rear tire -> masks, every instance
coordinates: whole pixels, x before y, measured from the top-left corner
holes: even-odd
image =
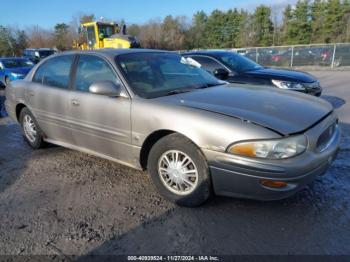
[[[4,87],[6,88],[10,83],[10,80],[8,76],[6,76],[5,79],[5,83]]]
[[[188,139],[179,134],[172,134],[162,138],[151,148],[147,162],[148,171],[156,187],[161,195],[168,200],[181,206],[194,207],[203,204],[212,194],[209,168],[206,160],[199,148]]]
[[[19,120],[20,123],[22,128],[22,133],[26,142],[34,149],[38,149],[44,147],[45,143],[43,140],[43,134],[38,125],[37,122],[31,112],[30,112],[26,107],[21,110]]]

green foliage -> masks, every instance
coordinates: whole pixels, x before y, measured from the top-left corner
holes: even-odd
[[[24,31],[22,30],[15,29],[11,28],[7,28],[3,26],[0,25],[0,57],[3,56],[21,56],[23,51],[27,46],[27,37]]]
[[[223,12],[219,10],[214,10],[208,18],[205,28],[204,35],[206,43],[206,46],[210,48],[223,48],[225,47],[225,43],[224,41],[228,34],[225,16],[224,12]]]
[[[12,41],[10,33],[8,29],[2,26],[0,26],[0,56],[7,56],[14,55],[14,53],[12,45]]]
[[[325,43],[326,32],[325,31],[325,18],[326,6],[326,2],[325,2],[321,0],[314,0],[310,7],[311,9],[310,13],[311,19],[311,32],[312,30],[311,37],[311,42],[316,43]]]
[[[194,14],[191,20],[181,17],[167,16],[163,19],[155,19],[143,24],[133,24],[127,27],[128,34],[135,35],[140,41],[143,48],[158,48],[172,50],[182,50],[212,48],[228,48],[279,45],[322,43],[350,42],[350,0],[299,0],[294,6],[286,5],[282,11],[282,17],[278,16],[276,10],[266,5],[260,5],[252,13],[245,10],[230,9],[225,11],[215,10],[209,14],[199,11]],[[77,29],[80,23],[95,21],[95,14],[86,14],[78,16],[69,26],[65,23],[57,23],[53,29],[48,30],[35,26],[25,31],[15,28],[0,26],[0,56],[21,55],[23,50],[27,47],[55,47],[61,50],[66,50],[71,48],[73,42],[77,37]],[[120,24],[124,24],[123,19]]]
[[[350,42],[350,1],[348,0],[344,0],[343,6],[342,8],[343,12],[343,16],[342,23],[344,25],[342,31],[341,35],[342,37],[341,41],[344,42]]]
[[[310,15],[310,8],[308,0],[299,0],[296,5],[294,10],[292,10],[291,14],[291,18],[289,21],[287,32],[286,39],[285,38],[287,44],[309,44],[311,36],[312,31]]]
[[[291,5],[287,5],[283,13],[283,23],[280,30],[282,35],[282,43],[289,44],[290,44],[291,39],[290,38],[290,34],[292,23],[293,16],[292,9]]]
[[[255,37],[255,45],[258,46],[268,46],[272,44],[273,36],[273,32],[274,28],[273,24],[271,20],[271,11],[270,7],[269,7],[262,5],[258,7],[257,7],[253,15],[253,25]]]
[[[208,15],[202,11],[196,13],[193,17],[192,26],[186,34],[185,44],[187,49],[198,48],[226,48],[256,46],[267,46],[277,44],[281,45],[296,44],[326,43],[329,42],[350,42],[350,0],[299,0],[295,6],[287,5],[283,11],[282,21],[273,23],[271,17],[272,9],[265,5],[258,6],[253,13],[242,10],[231,9],[225,12],[217,9]]]
[[[59,23],[54,26],[55,33],[55,39],[56,47],[60,50],[65,50],[69,48],[67,45],[66,37],[67,37],[69,27],[67,24],[63,23]]]
[[[202,48],[206,48],[207,44],[206,38],[203,37],[205,33],[206,25],[208,18],[204,11],[200,11],[195,14],[194,15],[192,21],[192,26],[188,31],[186,34],[186,44],[185,49]]]

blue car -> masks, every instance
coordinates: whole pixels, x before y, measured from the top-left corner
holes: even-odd
[[[4,86],[5,87],[12,81],[24,78],[34,65],[34,63],[28,59],[24,58],[0,58],[0,85]]]

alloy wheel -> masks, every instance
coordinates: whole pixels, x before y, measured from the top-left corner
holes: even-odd
[[[25,115],[23,119],[23,127],[26,138],[32,143],[34,143],[36,139],[37,135],[37,129],[33,120],[29,115]]]
[[[158,162],[158,172],[161,181],[168,190],[175,194],[180,195],[187,195],[194,191],[197,186],[198,182],[198,171],[196,166],[193,160],[186,154],[180,151],[176,150],[169,150],[161,155]]]

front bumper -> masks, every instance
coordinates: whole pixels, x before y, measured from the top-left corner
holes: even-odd
[[[305,91],[305,93],[316,96],[321,96],[322,92],[322,88],[319,82],[320,81],[315,81],[317,82],[308,83],[304,83]]]
[[[306,89],[306,92],[305,93],[319,97],[320,95],[321,97],[322,92],[322,88],[320,87],[318,88],[310,89]]]
[[[10,78],[10,82],[11,81],[21,80],[25,78],[25,75],[19,74],[15,76],[11,74],[9,78]]]
[[[312,138],[326,129],[326,126],[334,122],[336,116],[333,114],[325,120],[305,133],[309,139],[309,149],[301,155],[289,159],[279,160],[255,159],[236,156],[225,153],[221,153],[204,149],[203,151],[208,160],[210,168],[214,192],[218,195],[263,200],[276,200],[285,198],[292,195],[303,188],[317,177],[323,175],[327,170],[330,164],[335,158],[338,151],[340,140],[340,131],[338,127],[331,142],[325,151],[320,152],[316,152],[313,147],[316,138]],[[279,188],[275,188],[267,187],[261,184],[261,180],[280,181],[286,182],[287,186]]]
[[[319,97],[320,95],[321,97],[322,92],[322,88],[320,87],[316,88],[311,88],[307,89],[309,88],[302,90],[294,90],[290,89],[291,91],[295,91],[311,95]]]

